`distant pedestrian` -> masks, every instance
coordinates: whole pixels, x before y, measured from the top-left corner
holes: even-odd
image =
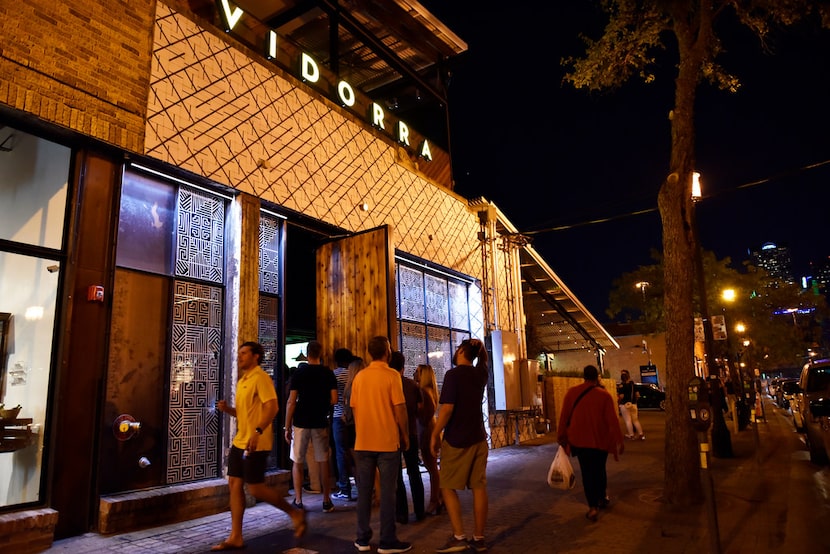
[[[237,418],[237,432],[233,440],[228,462],[228,479],[230,498],[231,530],[227,539],[212,547],[211,551],[237,550],[245,547],[242,528],[245,506],[244,485],[255,498],[268,502],[289,515],[293,521],[295,537],[301,537],[306,531],[305,511],[291,507],[279,491],[265,484],[265,472],[268,456],[273,448],[273,434],[272,423],[279,410],[279,404],[273,380],[260,366],[264,353],[262,346],[255,342],[245,342],[239,347],[237,360],[240,377],[237,382],[235,398],[236,406],[231,406],[224,400],[217,401],[217,410]]]
[[[310,341],[307,348],[308,364],[299,367],[292,377],[290,394],[287,402],[286,417],[285,440],[289,443],[293,465],[292,474],[295,494],[294,505],[300,508],[304,508],[302,500],[303,488],[303,462],[310,443],[313,443],[314,458],[319,469],[323,499],[323,512],[331,512],[335,510],[330,495],[330,482],[331,478],[328,416],[332,407],[337,401],[337,383],[334,374],[328,367],[321,364],[322,346],[318,341]]]
[[[585,517],[592,521],[597,521],[599,508],[608,507],[606,462],[609,453],[613,454],[615,461],[624,450],[624,441],[614,399],[601,385],[597,367],[588,364],[583,370],[583,383],[568,389],[564,398],[558,429],[558,443],[570,455],[576,455],[580,465],[584,491],[589,508]]]
[[[354,477],[354,462],[352,452],[353,440],[350,436],[353,432],[353,421],[350,430],[345,417],[345,390],[348,379],[348,366],[354,359],[352,352],[344,347],[336,350],[334,355],[336,367],[334,373],[337,383],[338,400],[334,407],[332,418],[332,425],[338,476],[337,486],[339,491],[334,494],[334,498],[345,500],[353,500],[357,497],[352,497],[350,477]]]
[[[354,416],[356,429],[355,457],[357,469],[358,500],[357,505],[357,537],[354,544],[359,552],[370,552],[372,494],[375,472],[380,472],[380,533],[379,554],[392,554],[410,551],[412,544],[398,540],[396,532],[395,511],[397,475],[401,472],[401,449],[408,449],[409,435],[405,399],[399,374],[388,366],[391,353],[390,342],[384,337],[374,337],[369,341],[368,350],[373,362],[356,374],[352,383],[350,403]]]
[[[432,434],[432,454],[437,458],[440,453],[440,479],[441,493],[450,518],[453,534],[444,546],[435,551],[439,553],[466,551],[469,547],[480,553],[487,550],[484,537],[489,502],[487,491],[486,469],[489,450],[483,420],[482,406],[485,388],[488,380],[487,353],[483,343],[478,339],[466,339],[460,344],[453,357],[454,368],[445,373],[439,404],[438,419]],[[473,495],[474,532],[469,542],[464,531],[461,506],[457,491],[471,488]]]
[[[439,515],[443,508],[443,500],[441,499],[439,471],[436,457],[432,454],[431,443],[432,434],[436,424],[435,417],[438,401],[438,389],[434,370],[430,364],[419,364],[415,371],[414,380],[422,390],[423,403],[418,418],[419,447],[424,465],[427,470],[430,481],[430,497],[425,512],[431,515]]]
[[[628,370],[621,370],[621,384],[617,390],[619,409],[620,414],[626,427],[626,433],[625,438],[634,440],[636,431],[636,439],[645,440],[645,436],[638,417],[638,410],[637,401],[639,397],[635,384],[631,380]]]
[[[417,422],[418,414],[423,405],[423,396],[421,390],[415,382],[404,375],[405,358],[403,353],[396,351],[391,354],[389,366],[400,373],[406,404],[409,433],[409,448],[402,452],[408,478],[416,521],[422,521],[425,516],[424,501],[424,487],[421,475],[419,461],[419,444],[417,432]],[[407,524],[409,520],[408,502],[402,472],[398,472],[396,499],[396,519],[398,523]]]

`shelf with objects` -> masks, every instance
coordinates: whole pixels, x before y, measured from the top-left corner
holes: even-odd
[[[35,435],[32,430],[33,418],[17,418],[16,416],[9,418],[0,418],[0,453],[13,452],[27,447],[34,443]]]

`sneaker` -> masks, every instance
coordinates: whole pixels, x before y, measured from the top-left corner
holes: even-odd
[[[486,552],[487,548],[483,538],[481,539],[473,539],[468,542],[469,546],[476,552]]]
[[[303,485],[303,490],[305,493],[314,494],[320,494],[322,491],[318,489],[314,489],[308,485]]]
[[[367,552],[371,551],[371,547],[368,540],[356,540],[354,543],[355,548],[359,551],[362,552]]]
[[[409,551],[412,547],[411,543],[397,540],[398,541],[384,545],[385,544],[381,544],[377,550],[378,554],[392,554],[401,553]]]
[[[335,510],[334,504],[330,501],[324,501],[323,504],[322,508],[323,512],[328,513],[334,512]]]
[[[607,497],[601,498],[598,502],[598,508],[603,509],[607,509],[611,502],[610,497],[606,496]]]
[[[341,500],[349,500],[350,498],[350,494],[341,490],[331,496],[333,498]]]
[[[642,434],[639,436],[639,440],[643,441],[645,440],[645,436],[646,435]]]
[[[292,501],[292,505],[297,508],[303,510],[304,510],[304,507],[302,502],[297,502],[296,498]]]
[[[467,550],[469,545],[466,538],[460,539],[454,537],[456,536],[452,535],[447,542],[440,548],[436,549],[435,553],[443,553],[462,552]]]

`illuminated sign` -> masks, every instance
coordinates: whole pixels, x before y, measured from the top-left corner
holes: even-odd
[[[411,148],[410,139],[410,128],[406,123],[400,120],[394,123],[387,124],[387,115],[384,109],[375,102],[371,102],[367,116],[370,125],[388,134],[401,145]],[[305,82],[320,88],[321,72],[317,62],[308,54],[304,52],[300,54],[299,65],[299,78]],[[226,32],[231,33],[233,29],[246,14],[240,7],[234,6],[227,0],[218,0],[217,5]],[[357,97],[353,88],[346,80],[340,80],[333,91],[334,99],[344,107],[354,109],[356,104]],[[267,59],[276,61],[279,51],[279,38],[275,30],[270,29],[263,38],[263,50]],[[432,161],[432,156],[428,140],[424,138],[422,142],[416,149],[417,155],[428,161]],[[241,40],[245,40],[237,36]]]

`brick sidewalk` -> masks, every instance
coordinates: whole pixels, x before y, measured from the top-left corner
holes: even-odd
[[[544,483],[547,468],[557,447],[551,435],[530,443],[490,451],[487,482],[490,499],[487,540],[491,553],[655,553],[697,553],[710,551],[706,505],[682,511],[662,503],[664,413],[644,410],[639,414],[648,440],[629,442],[620,462],[608,461],[609,490],[613,503],[596,524],[584,519],[586,508],[580,480],[572,491],[554,491]],[[799,552],[830,552],[830,538],[823,531],[830,513],[827,500],[820,498],[821,483],[828,484],[830,470],[810,465],[804,446],[784,413],[767,402],[767,422],[758,424],[760,451],[756,451],[754,429],[731,435],[735,458],[712,460],[711,467],[718,521],[720,553],[777,553],[783,549]],[[244,529],[249,553],[352,553],[355,533],[355,503],[335,501],[337,512],[322,514],[320,495],[304,495],[310,524],[309,534],[297,543],[293,537],[289,517],[262,503],[246,511]],[[227,536],[230,522],[228,512],[182,523],[109,537],[92,534],[56,542],[50,552],[176,552],[189,553],[204,552]],[[398,527],[399,539],[413,542],[413,552],[432,552],[446,540],[452,530],[446,514]],[[472,529],[471,493],[460,493],[468,531]],[[378,526],[376,514],[372,522],[377,538]]]

